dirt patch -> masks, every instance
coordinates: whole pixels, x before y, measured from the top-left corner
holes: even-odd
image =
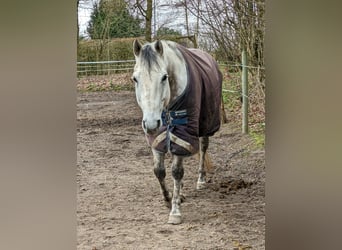
[[[79,92],[77,104],[77,181],[78,191],[77,202],[78,244],[77,249],[218,249],[265,249],[264,235],[265,231],[265,170],[264,149],[256,148],[250,137],[240,134],[240,127],[230,124],[224,124],[218,133],[210,139],[209,153],[215,168],[207,177],[207,190],[196,191],[198,161],[196,157],[187,158],[184,163],[184,193],[186,199],[182,206],[184,221],[181,225],[171,225],[167,224],[169,210],[164,204],[159,188],[159,184],[153,173],[151,152],[146,143],[141,126],[141,112],[136,103],[134,92],[121,91],[119,92]],[[167,172],[167,183],[170,189],[173,185],[170,170],[170,156],[166,156]]]

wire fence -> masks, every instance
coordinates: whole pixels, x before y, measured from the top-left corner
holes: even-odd
[[[133,71],[135,60],[120,60],[116,61],[109,61],[87,62],[77,62],[77,75],[78,77],[95,75],[107,75],[119,73],[127,73]]]
[[[133,72],[134,65],[136,60],[117,60],[115,61],[107,61],[85,62],[77,62],[77,74],[80,78],[82,76],[101,75],[106,75],[120,73],[126,73]],[[219,66],[224,67],[228,67],[237,71],[242,68],[242,64],[230,63],[218,62]],[[254,66],[246,66],[248,69],[261,71],[265,69],[264,67]]]

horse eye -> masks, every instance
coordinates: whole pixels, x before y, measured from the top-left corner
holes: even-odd
[[[165,81],[167,79],[168,75],[166,74],[162,77],[162,81]]]
[[[137,83],[138,82],[136,78],[137,77],[132,77],[132,80]]]

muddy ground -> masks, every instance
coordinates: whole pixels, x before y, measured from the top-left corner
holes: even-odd
[[[207,189],[198,192],[196,188],[198,162],[196,157],[187,158],[184,163],[185,172],[184,179],[184,193],[186,199],[182,206],[183,223],[179,225],[167,225],[169,211],[160,193],[159,184],[153,173],[152,156],[141,129],[141,113],[136,103],[133,91],[120,91],[118,92],[79,92],[77,103],[77,186],[78,190],[77,225],[78,240],[77,249],[81,250],[118,249],[265,249],[265,159],[264,148],[256,147],[251,137],[240,134],[240,127],[230,123],[222,125],[221,130],[211,137],[209,151],[215,169],[207,177]],[[172,180],[170,170],[170,156],[166,158],[168,187],[172,187]]]

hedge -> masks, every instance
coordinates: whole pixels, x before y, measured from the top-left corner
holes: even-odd
[[[143,37],[139,37],[137,38],[124,38],[105,40],[81,40],[78,45],[77,60],[79,62],[92,62],[99,61],[122,60],[134,60],[132,46],[134,39],[139,39],[143,44],[145,41]],[[167,40],[172,40],[180,43],[186,46],[192,46],[184,39],[178,39],[171,36],[159,38]]]
[[[78,47],[78,51],[77,60],[80,62],[109,61],[112,60],[130,60],[134,59],[134,57],[132,49],[132,45],[135,38],[125,38],[121,39],[101,40],[88,40],[80,41]]]

